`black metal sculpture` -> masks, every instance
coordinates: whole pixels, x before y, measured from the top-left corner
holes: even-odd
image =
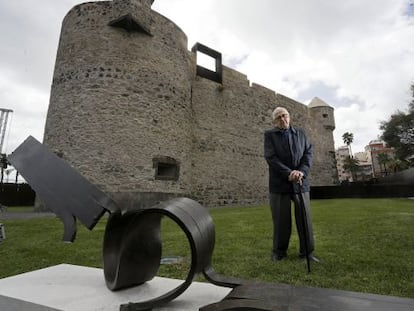
[[[191,248],[191,267],[185,280],[180,286],[157,298],[144,302],[121,305],[121,310],[147,310],[172,300],[184,292],[190,285],[196,274],[203,273],[208,280],[218,285],[232,287],[239,285],[244,281],[234,278],[228,278],[218,275],[211,266],[211,259],[214,247],[215,237],[214,225],[210,216],[204,207],[195,201],[188,198],[176,198],[145,209],[122,212],[120,208],[105,194],[93,185],[66,162],[48,149],[34,138],[30,136],[9,156],[9,160],[31,186],[48,208],[55,212],[64,224],[64,231],[63,240],[73,242],[76,236],[76,217],[91,231],[99,220],[106,212],[110,214],[105,229],[103,249],[103,265],[106,284],[110,290],[116,290],[141,284],[153,278],[159,269],[161,254],[160,224],[162,216],[167,216],[180,226],[185,233]]]

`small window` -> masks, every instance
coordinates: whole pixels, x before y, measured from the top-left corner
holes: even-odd
[[[198,50],[197,52],[197,57],[196,55],[197,62],[197,66],[200,66],[205,68],[211,71],[216,72],[216,59],[206,54],[202,53],[201,54]]]
[[[162,157],[157,157],[153,159],[153,166],[155,169],[155,179],[158,180],[178,180],[179,176],[179,162],[174,159],[170,157],[164,156],[160,156]]]
[[[328,114],[323,114],[323,118],[328,118]]]
[[[196,67],[196,74],[201,77],[217,82],[221,84],[222,82],[223,69],[222,66],[222,54],[206,46],[199,43],[196,43],[192,48],[192,52],[196,54],[196,60],[197,64]]]

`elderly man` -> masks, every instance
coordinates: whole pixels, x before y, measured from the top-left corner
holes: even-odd
[[[312,146],[307,137],[304,130],[290,125],[290,115],[286,108],[278,107],[273,111],[272,116],[275,127],[264,132],[264,155],[269,167],[269,198],[272,215],[273,225],[273,246],[272,261],[279,261],[286,258],[292,229],[291,210],[291,201],[294,201],[296,226],[298,232],[300,243],[299,257],[305,258],[307,253],[309,259],[318,262],[319,260],[313,256],[314,245],[313,234],[310,212],[310,199],[309,195],[310,187],[308,175],[312,164]],[[302,213],[299,200],[294,200],[295,193],[299,193],[303,199],[303,203],[306,213]],[[307,235],[305,231],[305,223],[307,228]],[[305,214],[306,220],[301,216]]]

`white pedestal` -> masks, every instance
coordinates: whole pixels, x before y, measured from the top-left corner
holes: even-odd
[[[0,311],[50,311],[54,310],[77,311],[118,311],[120,305],[130,302],[139,302],[158,297],[181,284],[182,280],[157,277],[142,285],[127,289],[113,292],[106,287],[102,269],[64,264],[59,265],[14,276],[0,279]],[[229,288],[219,287],[209,283],[193,282],[189,288],[181,295],[171,302],[162,307],[153,310],[178,310],[182,311],[186,310],[197,311],[201,307],[221,300],[232,290]]]

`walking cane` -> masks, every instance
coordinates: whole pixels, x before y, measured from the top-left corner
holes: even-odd
[[[301,218],[303,230],[304,239],[305,255],[307,263],[307,270],[309,274],[311,272],[310,265],[310,255],[308,242],[309,234],[308,226],[307,221],[307,217],[305,205],[304,200],[302,194],[302,180],[299,180],[297,184],[294,184],[294,198],[296,202],[299,206],[299,210]]]

